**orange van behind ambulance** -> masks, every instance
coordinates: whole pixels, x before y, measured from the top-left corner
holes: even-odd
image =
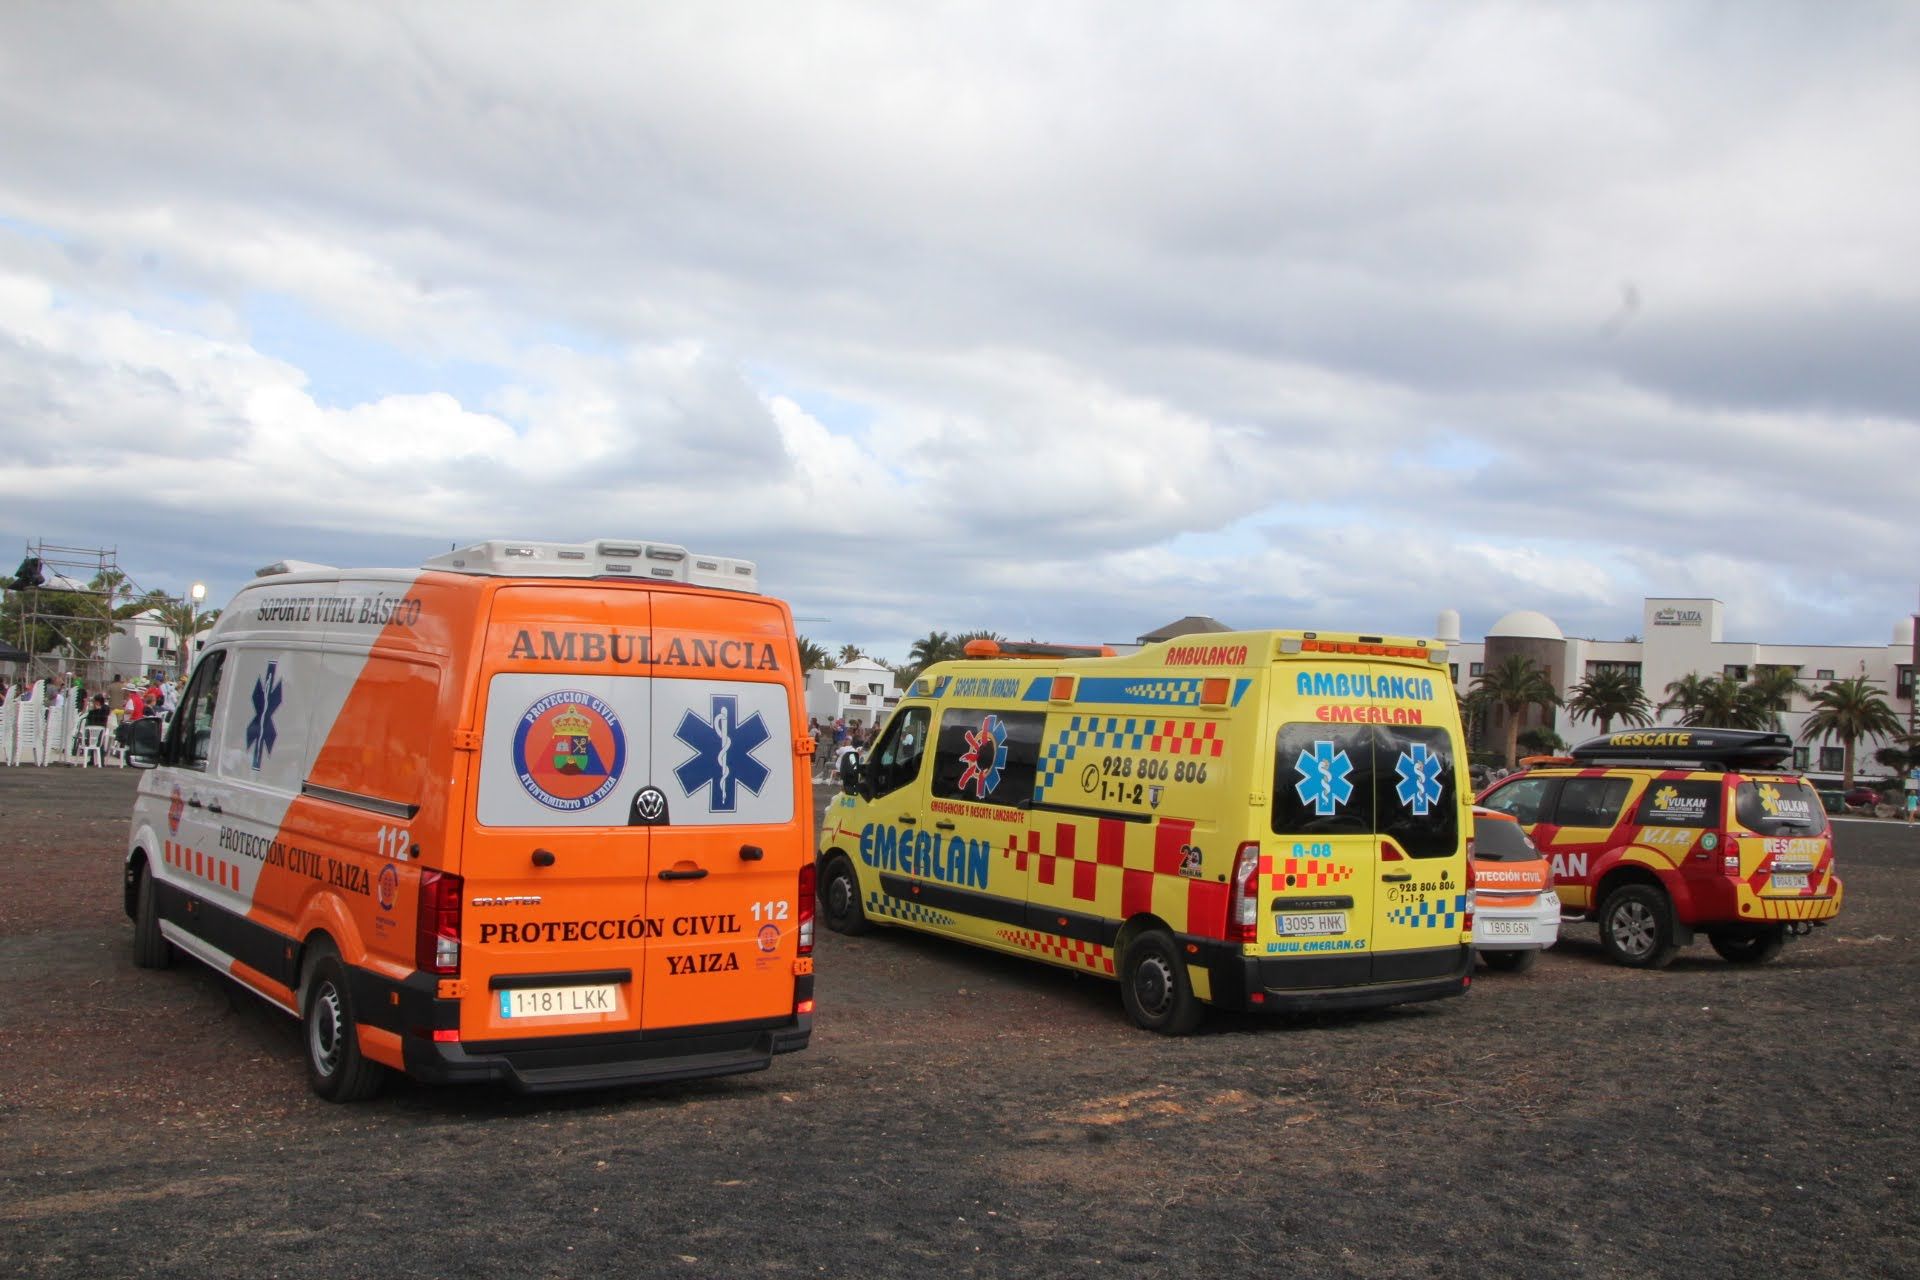
[[[531,1092],[752,1071],[809,1041],[812,1004],[812,807],[796,645],[789,608],[758,593],[754,565],[655,542],[605,540],[586,544],[488,542],[430,559],[418,570],[346,570],[285,563],[262,571],[219,617],[158,753],[129,756],[144,766],[124,871],[137,964],[159,968],[184,951],[303,1020],[309,1079],[321,1097],[342,1101],[371,1095],[390,1068],[427,1081],[499,1080]]]

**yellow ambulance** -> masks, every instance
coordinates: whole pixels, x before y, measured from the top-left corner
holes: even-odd
[[[1277,1012],[1374,1006],[1458,995],[1468,988],[1471,963],[1470,801],[1458,710],[1443,648],[1422,640],[1304,631],[1251,631],[1158,643],[1122,657],[1059,646],[970,643],[967,660],[929,667],[901,701],[852,782],[823,817],[819,855],[823,918],[842,934],[896,924],[1118,980],[1127,1012],[1144,1029],[1180,1034],[1197,1027],[1206,1006]]]
[[[660,542],[612,539],[580,544],[492,541],[434,557],[418,568],[346,570],[287,562],[264,568],[219,617],[164,738],[130,753],[142,775],[125,862],[124,897],[138,965],[154,968],[191,956],[301,1020],[311,1086],[330,1101],[366,1097],[390,1069],[430,1082],[501,1081],[526,1092],[752,1071],[807,1043],[811,1032],[814,880],[811,797],[795,635],[788,606],[759,593],[753,564]]]

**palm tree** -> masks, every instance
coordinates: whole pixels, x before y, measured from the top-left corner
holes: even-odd
[[[1791,711],[1794,697],[1808,697],[1808,690],[1799,682],[1797,666],[1758,666],[1747,686],[1750,707],[1761,722],[1751,727],[1769,728],[1777,732],[1782,728],[1781,715]]]
[[[938,662],[959,656],[959,649],[953,638],[944,632],[934,631],[913,643],[909,650],[907,670],[903,673],[908,685],[926,668]]]
[[[833,660],[824,647],[804,636],[798,636],[797,641],[802,675],[814,669],[827,669],[833,666]]]
[[[1638,678],[1631,672],[1617,667],[1592,670],[1574,688],[1567,708],[1578,716],[1597,722],[1602,734],[1610,733],[1615,719],[1629,726],[1645,726],[1653,723],[1652,706]]]
[[[1864,677],[1852,677],[1831,682],[1810,697],[1815,709],[1802,727],[1800,737],[1803,742],[1838,738],[1844,749],[1843,786],[1849,790],[1853,789],[1856,744],[1863,739],[1873,737],[1895,739],[1903,735],[1900,721],[1879,691]]]
[[[1701,708],[1708,700],[1711,682],[1696,673],[1691,673],[1668,683],[1665,690],[1666,696],[1658,706],[1660,713],[1675,709],[1681,712],[1680,724],[1699,724],[1705,722],[1697,718]]]
[[[1487,669],[1473,681],[1473,696],[1486,705],[1499,707],[1506,713],[1505,734],[1505,757],[1508,768],[1517,764],[1517,743],[1522,715],[1530,708],[1538,707],[1547,712],[1562,703],[1545,668],[1522,655],[1516,654]]]
[[[837,664],[843,664],[850,663],[868,657],[858,645],[850,643],[841,645],[837,657]]]

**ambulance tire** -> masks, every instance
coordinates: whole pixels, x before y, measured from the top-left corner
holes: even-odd
[[[304,991],[302,1024],[309,1082],[316,1094],[337,1104],[370,1098],[384,1083],[385,1068],[366,1059],[360,1052],[350,987],[345,968],[331,948],[322,944],[310,963]]]
[[[1480,953],[1490,969],[1501,972],[1524,973],[1533,968],[1539,958],[1540,950],[1485,951]]]
[[[1679,949],[1674,937],[1672,904],[1661,888],[1646,884],[1627,884],[1608,894],[1602,906],[1599,919],[1601,947],[1609,959],[1628,968],[1661,969],[1670,963]]]
[[[1175,941],[1164,929],[1151,929],[1135,937],[1125,950],[1120,977],[1124,1007],[1136,1024],[1144,1029],[1167,1035],[1186,1035],[1197,1029],[1205,1013],[1204,1007],[1194,994]]]
[[[1712,930],[1708,935],[1711,946],[1724,960],[1739,964],[1759,964],[1774,960],[1781,952],[1787,939],[1787,927],[1783,924],[1748,928]]]
[[[150,869],[142,865],[137,875],[133,959],[137,967],[145,969],[162,969],[170,966],[174,958],[174,948],[160,931],[157,904],[157,892]]]
[[[837,854],[829,860],[822,882],[822,914],[828,928],[839,934],[855,936],[867,933],[874,927],[864,914],[857,877],[848,858]]]

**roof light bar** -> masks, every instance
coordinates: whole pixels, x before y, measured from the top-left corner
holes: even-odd
[[[421,568],[481,576],[566,578],[635,577],[758,594],[757,568],[752,561],[716,556],[694,556],[677,544],[630,540],[600,540],[582,544],[491,540],[429,558]]]

